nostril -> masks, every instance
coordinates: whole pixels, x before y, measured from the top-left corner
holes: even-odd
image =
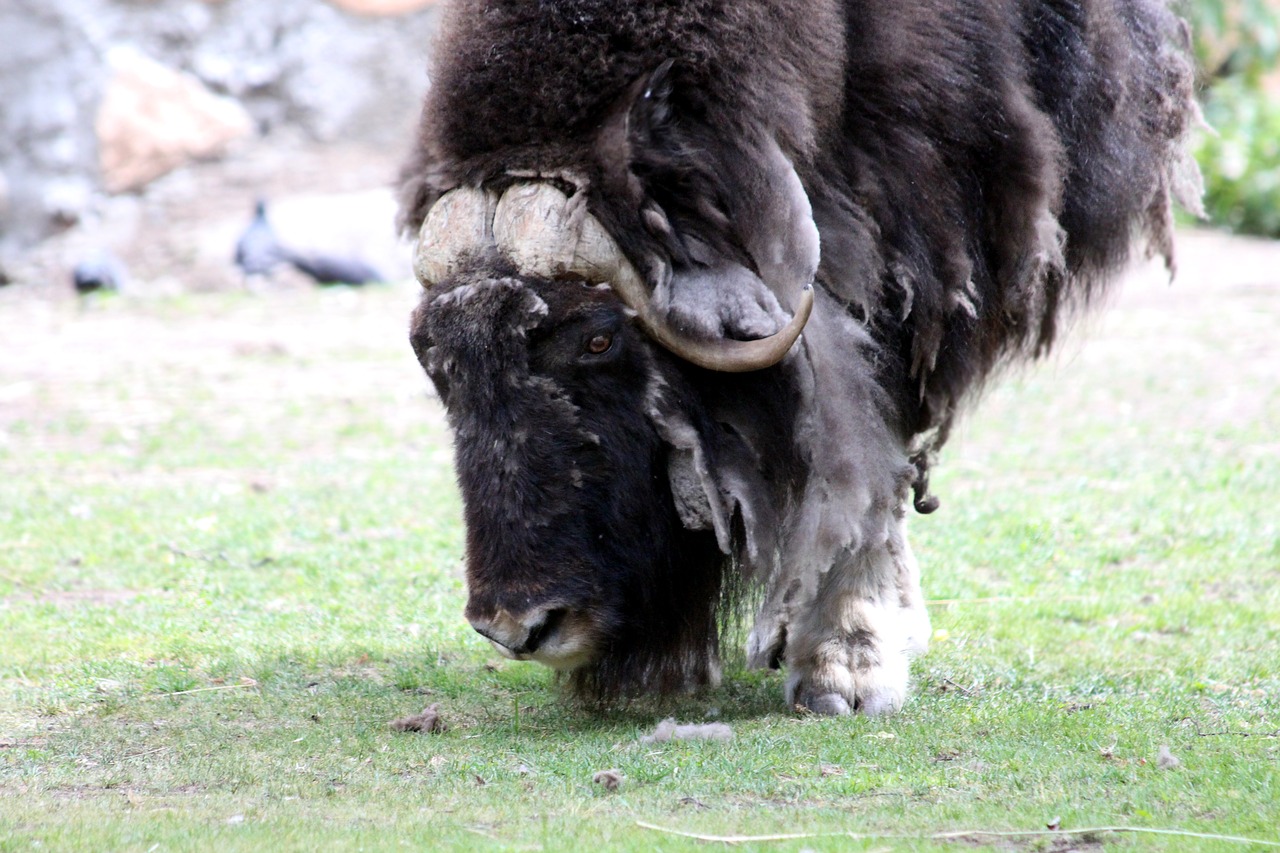
[[[532,653],[549,637],[559,628],[568,612],[566,608],[555,608],[546,612],[541,621],[531,628],[524,644],[523,652]]]
[[[491,615],[483,616],[477,614],[468,617],[474,630],[494,643],[504,654],[527,655],[537,650],[559,630],[569,612],[566,608],[533,608],[518,616],[503,608],[498,608]]]

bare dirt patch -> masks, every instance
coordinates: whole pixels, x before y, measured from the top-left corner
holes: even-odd
[[[47,591],[32,597],[40,603],[48,603],[61,606],[77,606],[82,605],[105,606],[130,602],[140,595],[140,591],[130,590],[90,589]]]
[[[1092,834],[1078,835],[1034,835],[1014,837],[996,837],[988,835],[977,834],[945,838],[945,840],[960,845],[1015,852],[1030,851],[1037,853],[1094,853],[1107,849],[1099,836]]]
[[[1208,230],[1187,230],[1177,234],[1178,270],[1172,281],[1163,265],[1154,261],[1136,265],[1102,302],[1078,317],[1043,364],[1033,370],[1017,365],[996,380],[972,410],[985,421],[1025,426],[1034,417],[1034,440],[1041,456],[1050,457],[1062,437],[1089,432],[1135,431],[1155,421],[1166,436],[1210,435],[1275,421],[1280,415],[1280,313],[1280,241],[1236,237]],[[964,417],[941,459],[944,469],[972,471],[993,484],[990,460],[997,457],[1009,436],[999,430],[970,430]],[[1244,460],[1280,457],[1280,441],[1270,434],[1255,435],[1240,451]],[[1018,395],[1004,392],[1013,381],[1026,386]],[[1118,480],[1109,485],[1120,494],[1128,485]],[[1025,401],[1034,395],[1035,412],[1028,412]]]

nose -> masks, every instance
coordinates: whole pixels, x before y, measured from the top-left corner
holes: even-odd
[[[564,608],[548,607],[535,607],[518,614],[499,607],[490,615],[469,616],[469,621],[476,631],[513,656],[531,655],[558,629],[567,612]]]

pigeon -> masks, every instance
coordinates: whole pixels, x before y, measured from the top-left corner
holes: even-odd
[[[260,199],[256,202],[254,218],[237,240],[235,251],[235,263],[246,276],[267,276],[285,259],[285,253],[275,233],[266,217],[266,202]]]
[[[317,252],[302,252],[286,251],[286,257],[289,263],[321,285],[341,284],[356,285],[385,281],[385,277],[367,262],[355,257],[329,254]]]
[[[72,271],[73,284],[77,293],[83,295],[99,291],[108,292],[115,292],[120,290],[127,276],[123,263],[111,253],[104,250],[96,253],[77,264]]]

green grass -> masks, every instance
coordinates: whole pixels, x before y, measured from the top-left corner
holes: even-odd
[[[1236,289],[1208,280],[1143,286],[1067,344],[1063,356],[1000,384],[949,448],[934,481],[944,508],[912,525],[937,638],[915,669],[915,694],[891,719],[809,719],[783,709],[780,675],[734,671],[710,694],[593,715],[563,702],[546,670],[497,660],[463,621],[462,536],[446,431],[404,340],[412,289],[95,302],[84,308],[12,294],[0,301],[0,599],[0,850],[584,849],[699,850],[705,843],[639,827],[638,821],[712,836],[811,833],[820,837],[742,845],[769,850],[1067,850],[1061,837],[926,839],[940,832],[1117,826],[1163,828],[1280,841],[1280,530],[1268,498],[1280,478],[1279,287]],[[1235,841],[1104,833],[1074,840],[1079,849],[1236,850]],[[639,743],[662,717],[729,723],[732,742]],[[394,733],[388,722],[437,702],[449,731],[435,735]],[[626,778],[615,793],[592,783],[593,773],[616,767]],[[1162,745],[1181,761],[1174,769],[1156,763]]]

